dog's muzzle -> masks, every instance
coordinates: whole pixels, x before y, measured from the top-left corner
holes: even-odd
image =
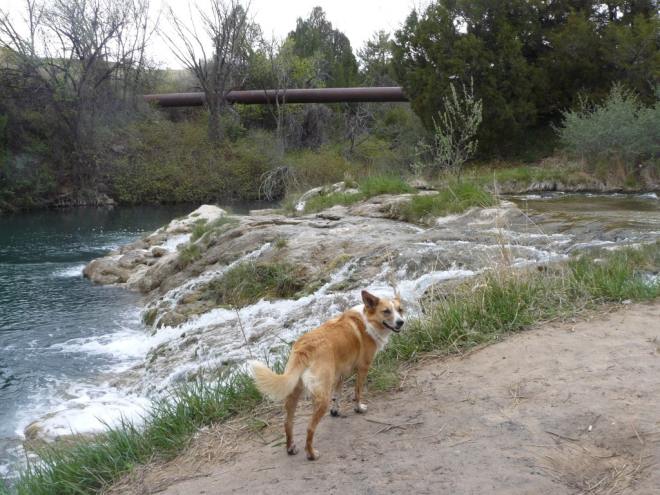
[[[382,322],[383,325],[392,331],[396,333],[400,332],[402,327],[404,324],[404,320],[400,319],[399,319],[395,321],[395,326],[390,325],[385,321]]]

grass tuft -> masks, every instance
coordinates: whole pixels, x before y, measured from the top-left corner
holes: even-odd
[[[203,220],[196,222],[191,235],[191,242],[194,242],[201,238],[206,234],[210,232],[216,232],[236,226],[239,222],[237,218],[228,215],[224,215],[210,222],[207,222]]]
[[[38,450],[41,461],[30,463],[9,492],[21,495],[53,495],[98,493],[136,466],[154,460],[169,460],[183,450],[194,432],[200,428],[252,410],[262,399],[251,378],[244,373],[228,369],[216,376],[198,379],[175,388],[169,396],[157,402],[146,416],[144,425],[140,427],[126,419],[104,433],[90,438],[79,438],[65,446],[49,445]]]
[[[409,185],[404,180],[399,177],[384,175],[368,176],[359,182],[359,191],[367,197],[367,198],[383,194],[397,194],[412,193],[416,190]]]
[[[305,204],[304,212],[309,213],[318,212],[336,205],[342,205],[347,206],[358,202],[366,198],[360,193],[354,193],[334,192],[336,193],[323,194],[310,198]]]
[[[320,211],[336,205],[342,205],[347,206],[369,198],[375,196],[383,194],[395,194],[412,193],[416,191],[401,178],[388,175],[375,175],[366,177],[358,182],[358,192],[351,193],[343,192],[338,192],[322,194],[309,199],[305,205],[305,213],[310,213]]]
[[[179,254],[177,260],[177,264],[180,269],[184,268],[200,258],[202,254],[200,247],[194,243],[189,243],[179,249]]]
[[[210,282],[207,289],[218,304],[240,307],[255,303],[264,298],[286,298],[291,297],[305,287],[305,279],[300,270],[286,263],[264,263],[244,262],[227,271],[223,276]]]
[[[498,203],[495,197],[478,185],[467,182],[460,182],[448,186],[437,194],[429,195],[417,195],[412,197],[410,202],[401,205],[397,213],[402,219],[411,222],[418,222],[427,217],[437,217],[455,213],[460,213],[472,207],[484,207],[493,206]]]

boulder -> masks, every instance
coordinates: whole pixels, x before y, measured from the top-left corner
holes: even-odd
[[[129,278],[130,274],[129,270],[120,266],[118,262],[118,258],[117,256],[109,258],[101,258],[91,261],[83,270],[83,275],[95,283],[106,285],[121,284],[126,282]]]

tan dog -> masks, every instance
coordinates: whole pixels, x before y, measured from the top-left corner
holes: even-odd
[[[338,417],[338,400],[343,380],[357,370],[357,377],[355,385],[354,410],[359,413],[365,413],[368,407],[362,403],[362,391],[368,371],[376,353],[385,346],[392,332],[399,332],[404,323],[400,298],[398,294],[392,299],[379,298],[366,291],[362,291],[363,305],[357,306],[328,321],[319,327],[301,336],[295,343],[283,374],[279,376],[258,360],[250,362],[257,386],[260,391],[275,400],[285,400],[286,418],[285,427],[287,452],[292,456],[298,452],[293,440],[292,433],[295,410],[304,387],[312,394],[314,411],[308,426],[305,450],[309,460],[319,459],[319,452],[313,448],[313,439],[316,427],[328,408],[332,396],[331,414]]]

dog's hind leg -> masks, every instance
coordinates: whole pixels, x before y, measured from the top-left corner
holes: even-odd
[[[335,417],[339,417],[339,402],[341,395],[342,388],[343,382],[341,376],[337,381],[337,382],[334,388],[331,407],[330,412],[331,416]]]
[[[319,453],[313,447],[313,439],[317,425],[327,411],[335,382],[335,377],[333,372],[328,369],[317,369],[315,374],[305,372],[302,377],[305,386],[311,393],[313,397],[313,406],[314,410],[307,429],[307,434],[305,450],[309,460],[315,460],[319,458]]]
[[[313,402],[314,410],[313,414],[308,425],[305,450],[309,460],[317,460],[320,456],[319,452],[313,448],[313,439],[317,425],[327,411],[329,404],[329,394],[325,393],[315,394]]]
[[[297,447],[293,441],[293,425],[295,412],[297,404],[303,389],[303,384],[301,379],[287,398],[285,403],[286,415],[285,427],[286,439],[286,447],[288,455],[294,455],[298,453]]]

